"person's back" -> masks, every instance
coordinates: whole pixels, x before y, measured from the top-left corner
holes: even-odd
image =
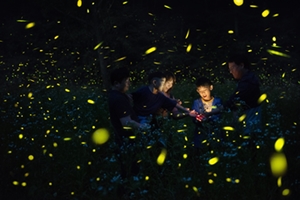
[[[108,105],[110,114],[110,118],[114,131],[113,130],[116,145],[114,151],[117,155],[118,160],[121,168],[121,176],[124,181],[134,175],[137,175],[139,172],[138,158],[137,158],[135,142],[131,140],[128,140],[128,136],[135,135],[134,129],[138,130],[140,129],[147,128],[148,124],[141,124],[137,122],[137,118],[131,106],[129,98],[125,92],[129,90],[130,82],[129,71],[125,68],[120,68],[114,70],[111,74],[111,80],[112,88],[109,92],[108,99]],[[125,191],[124,185],[119,185],[119,191],[121,197]]]
[[[116,90],[110,90],[108,93],[108,103],[111,123],[113,127],[116,134],[115,136],[116,138],[126,136],[132,135],[132,131],[129,129],[125,129],[124,130],[123,125],[119,119],[123,117],[130,116],[133,120],[137,121],[137,118],[130,104],[130,102],[128,96],[124,93],[122,93]]]
[[[133,133],[130,129],[125,129],[122,127],[129,126],[135,128],[139,128],[141,124],[137,123],[137,118],[132,108],[128,97],[126,93],[128,91],[130,84],[129,71],[125,68],[120,68],[113,71],[111,75],[111,79],[112,87],[108,94],[108,104],[110,116],[111,123],[114,129],[116,143],[117,142],[120,146],[123,141],[122,137],[126,137]]]

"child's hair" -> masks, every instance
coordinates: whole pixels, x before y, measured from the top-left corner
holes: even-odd
[[[130,76],[130,74],[128,70],[126,69],[128,68],[123,67],[122,68],[118,68],[112,71],[110,78],[112,86],[113,85],[116,83],[120,83],[125,79],[129,78]]]
[[[166,73],[165,71],[166,81],[166,82],[170,80],[173,80],[173,85],[175,84],[176,80],[176,79],[175,75],[171,72],[167,71]],[[166,93],[170,95],[171,95],[171,92],[173,88],[173,86],[166,92]]]
[[[233,54],[229,56],[228,61],[229,62],[233,62],[238,65],[242,64],[242,63],[244,64],[244,68],[249,69],[250,65],[249,67],[249,62],[247,56],[244,54]]]
[[[210,87],[212,84],[213,86],[212,82],[207,78],[205,77],[201,77],[197,79],[196,84],[197,87],[204,86]]]
[[[172,79],[173,81],[173,85],[176,81],[176,78],[174,74],[172,72],[166,71],[168,72],[165,72],[166,81],[168,81]]]
[[[148,83],[151,84],[152,80],[156,78],[161,79],[161,78],[165,78],[167,76],[162,72],[159,71],[151,73],[148,77]]]

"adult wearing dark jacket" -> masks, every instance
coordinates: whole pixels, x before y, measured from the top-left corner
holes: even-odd
[[[127,137],[133,134],[131,128],[139,128],[143,125],[137,122],[137,117],[130,103],[130,99],[126,93],[128,90],[130,85],[129,74],[128,70],[124,68],[120,68],[113,71],[111,77],[112,89],[109,91],[108,102],[111,123],[114,129],[116,142],[119,146],[122,142],[122,137]]]
[[[238,121],[237,111],[239,110],[241,111],[241,115],[245,114],[246,118],[244,119],[245,123],[243,126],[243,134],[249,134],[255,132],[261,132],[261,107],[258,101],[261,94],[260,91],[260,82],[257,76],[249,69],[249,65],[248,60],[246,56],[241,54],[236,54],[229,57],[228,62],[228,67],[230,72],[237,81],[238,81],[237,86],[234,92],[230,97],[228,101],[226,102],[225,107],[230,108],[235,114],[235,124],[242,123]]]
[[[126,92],[128,91],[130,84],[129,71],[125,68],[121,68],[114,70],[111,74],[111,80],[112,88],[109,92],[108,99],[108,104],[110,115],[111,123],[114,129],[114,133],[116,145],[115,153],[116,153],[120,163],[121,171],[121,176],[123,180],[129,178],[133,175],[137,175],[139,171],[139,167],[137,163],[138,158],[136,157],[137,153],[135,146],[134,141],[128,139],[129,136],[134,135],[133,129],[137,129],[147,127],[147,124],[141,124],[137,122],[137,117],[131,105],[130,100]],[[125,191],[124,185],[120,185],[118,193],[121,195],[123,195]]]

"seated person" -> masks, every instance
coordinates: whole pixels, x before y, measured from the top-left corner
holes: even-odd
[[[115,135],[116,144],[121,145],[122,141],[122,137],[126,137],[132,135],[132,131],[127,128],[124,129],[123,127],[140,128],[144,126],[137,122],[138,120],[136,115],[130,103],[129,97],[125,94],[128,90],[130,85],[129,72],[126,68],[115,69],[111,74],[111,80],[112,88],[109,92],[108,99],[108,103],[111,123],[114,129]]]
[[[164,73],[160,72],[155,72],[150,74],[148,78],[148,86],[144,86],[132,93],[133,105],[133,109],[138,116],[140,124],[146,122],[148,123],[152,121],[152,124],[157,125],[151,120],[153,120],[152,116],[156,115],[159,109],[162,108],[167,110],[171,112],[175,111],[177,109],[183,111],[183,115],[188,115],[193,117],[197,116],[194,111],[190,111],[182,106],[175,100],[169,98],[164,95],[161,91],[166,79]]]
[[[108,99],[108,103],[111,123],[114,129],[115,141],[117,145],[115,150],[121,169],[121,176],[123,180],[127,179],[138,174],[140,170],[138,162],[134,140],[127,140],[128,137],[134,135],[133,129],[141,129],[148,128],[149,125],[145,124],[141,124],[137,122],[138,120],[136,115],[131,106],[129,96],[125,93],[128,91],[130,84],[130,78],[129,71],[125,68],[121,68],[114,70],[111,74],[111,80],[112,88],[109,92]],[[119,185],[120,192],[122,195],[125,190],[123,185]]]
[[[238,82],[237,87],[229,99],[225,104],[225,106],[234,112],[234,123],[236,128],[241,124],[238,120],[239,117],[244,114],[246,115],[245,121],[246,123],[244,127],[242,127],[242,131],[244,134],[248,134],[256,132],[261,132],[261,107],[258,101],[261,94],[260,91],[260,85],[258,77],[250,70],[248,60],[246,56],[241,54],[237,54],[229,57],[228,62],[228,67],[230,72],[233,76]],[[242,111],[240,112],[238,117],[238,110]]]
[[[176,78],[174,74],[170,72],[165,72],[166,81],[165,82],[162,88],[162,91],[164,95],[172,99],[175,99],[172,93],[172,90],[174,85],[176,81]]]
[[[166,79],[165,83],[162,88],[162,93],[169,98],[177,101],[177,103],[181,105],[183,103],[179,100],[181,99],[175,99],[175,98],[172,93],[172,90],[174,85],[176,81],[176,78],[174,74],[170,72],[166,72],[165,75],[166,75]],[[184,113],[180,113],[177,108],[175,109],[169,114],[168,110],[162,108],[158,110],[158,115],[160,115],[164,117],[168,117],[169,116],[173,118],[174,119],[181,119],[187,116],[189,116]]]
[[[192,109],[201,115],[198,115],[194,121],[196,124],[196,126],[194,134],[194,146],[197,148],[201,147],[201,144],[203,140],[210,137],[215,127],[215,122],[217,122],[220,118],[220,113],[222,108],[222,104],[221,99],[212,95],[213,86],[212,82],[208,79],[204,77],[200,77],[196,82],[197,91],[200,96],[200,98],[195,100],[193,104]]]

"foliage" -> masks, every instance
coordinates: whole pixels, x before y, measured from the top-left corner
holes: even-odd
[[[221,142],[217,142],[217,138],[212,137],[207,141],[206,146],[201,152],[195,151],[193,144],[193,135],[194,125],[189,118],[175,121],[171,119],[161,119],[162,127],[160,131],[152,131],[139,132],[128,152],[122,152],[127,156],[126,160],[130,160],[130,155],[136,156],[140,161],[140,173],[125,180],[121,180],[118,156],[115,151],[116,147],[113,141],[113,132],[110,125],[106,101],[106,93],[95,87],[60,86],[54,85],[47,88],[21,88],[14,90],[1,92],[4,101],[1,105],[1,125],[2,129],[1,142],[1,148],[4,153],[1,159],[5,165],[1,165],[2,183],[1,189],[6,190],[6,197],[16,198],[45,199],[61,198],[72,199],[112,199],[119,198],[118,194],[121,183],[125,188],[124,199],[193,199],[197,197],[207,199],[230,199],[234,198],[245,199],[272,199],[281,195],[282,189],[289,188],[292,196],[296,195],[299,184],[299,154],[294,151],[299,140],[299,113],[288,107],[296,101],[292,95],[299,90],[296,86],[289,85],[291,90],[286,90],[281,87],[273,91],[263,88],[268,93],[268,102],[263,102],[265,131],[255,137],[255,146],[248,146],[246,141],[238,131],[227,131],[226,136]],[[286,141],[284,150],[289,163],[287,174],[283,178],[283,184],[280,188],[276,184],[276,178],[271,175],[269,164],[269,158],[273,151],[273,144],[278,137],[284,137]],[[107,128],[112,136],[106,144],[96,146],[91,140],[92,132],[99,128]],[[193,88],[188,84],[178,84],[175,88],[178,97],[185,94],[193,94]],[[162,166],[157,165],[156,160],[162,148],[167,149],[167,158]],[[219,93],[232,86],[215,84],[216,94],[225,100],[226,94]],[[231,113],[225,113],[219,129],[230,124]],[[219,157],[219,162],[213,165],[208,164],[208,160],[214,157]],[[278,96],[281,91],[286,93],[284,97]],[[190,107],[191,103],[183,101],[185,106]],[[93,100],[95,104],[87,103],[88,99]],[[29,155],[33,155],[34,159],[29,161]],[[158,141],[164,141],[166,146]],[[184,97],[191,100],[191,96]]]

